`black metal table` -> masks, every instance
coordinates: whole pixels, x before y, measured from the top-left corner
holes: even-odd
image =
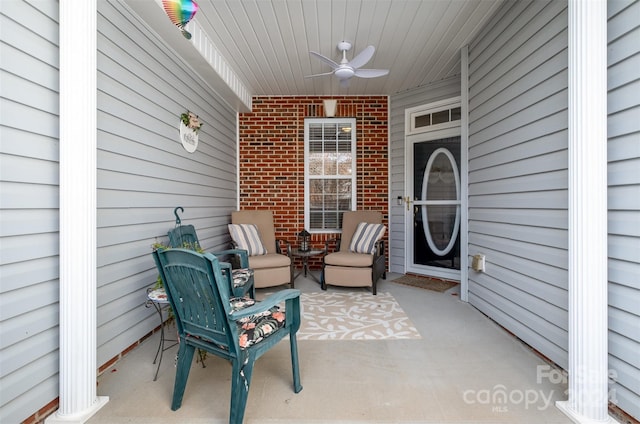
[[[162,288],[151,288],[147,290],[147,299],[144,306],[149,307],[154,306],[160,318],[160,341],[153,363],[154,364],[158,363],[153,381],[156,381],[161,363],[164,351],[174,346],[179,342],[175,339],[166,339],[165,332],[165,320],[163,314],[163,310],[169,310],[170,307],[165,290]],[[168,347],[164,344],[168,342],[172,342]]]
[[[298,277],[303,273],[305,277],[309,276],[319,283],[322,283],[316,276],[309,272],[308,266],[308,262],[309,258],[319,256],[324,256],[325,250],[314,249],[307,251],[302,251],[298,248],[294,248],[290,250],[292,256],[301,258],[303,269],[298,273],[294,276],[294,280]]]

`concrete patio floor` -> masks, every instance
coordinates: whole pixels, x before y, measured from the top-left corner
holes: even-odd
[[[550,376],[554,369],[522,343],[470,305],[459,300],[457,286],[443,293],[392,283],[399,274],[387,274],[387,280],[379,280],[378,291],[391,293],[423,337],[417,340],[330,341],[299,340],[299,355],[303,390],[297,394],[293,392],[288,341],[283,341],[257,361],[245,413],[245,424],[390,423],[571,423],[555,406],[555,401],[566,399],[566,385],[556,384]],[[166,350],[157,381],[153,381],[155,367],[152,363],[159,341],[157,332],[98,378],[98,396],[109,396],[109,402],[89,420],[90,424],[149,423],[227,423],[229,414],[231,365],[227,362],[209,355],[204,369],[194,361],[181,408],[177,412],[170,409],[175,374],[174,359],[177,347]],[[296,287],[304,292],[321,291],[317,283],[301,276],[296,281]],[[329,287],[330,291],[351,289]]]

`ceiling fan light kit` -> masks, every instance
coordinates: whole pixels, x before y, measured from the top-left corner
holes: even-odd
[[[338,50],[342,51],[342,60],[338,63],[327,57],[311,50],[310,54],[314,56],[330,66],[334,70],[325,73],[310,75],[304,78],[308,78],[327,75],[333,75],[337,76],[340,82],[341,86],[348,86],[348,82],[352,77],[369,78],[373,78],[387,75],[389,71],[386,69],[359,69],[372,59],[375,49],[373,46],[368,46],[358,54],[350,61],[347,59],[346,54],[352,47],[351,43],[346,41],[342,41],[337,44]]]
[[[340,79],[346,79],[350,78],[354,76],[355,72],[353,68],[347,67],[343,67],[343,65],[340,66],[342,67],[337,68],[334,72],[335,75]]]

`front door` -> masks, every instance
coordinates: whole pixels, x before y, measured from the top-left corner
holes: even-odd
[[[409,213],[406,221],[411,224],[407,235],[411,242],[411,260],[408,271],[459,280],[460,276],[460,218],[461,208],[460,165],[460,136],[453,136],[412,142],[412,157],[413,179],[411,199],[407,201]]]
[[[405,194],[404,198],[405,214],[405,270],[408,272],[453,280],[461,280],[460,265],[460,235],[463,189],[460,182],[461,162],[461,116],[460,97],[419,106],[405,110]]]

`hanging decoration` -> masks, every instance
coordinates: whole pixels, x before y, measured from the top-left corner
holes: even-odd
[[[186,112],[182,114],[181,115],[181,120],[184,125],[190,128],[196,132],[196,134],[201,127],[202,127],[203,123],[200,122],[198,115],[195,114],[189,111]]]
[[[198,132],[204,123],[201,123],[197,115],[189,111],[188,111],[180,115],[180,139],[183,146],[189,153],[193,153],[197,149],[198,143]]]
[[[193,0],[162,0],[163,6],[165,11],[172,23],[180,29],[184,37],[191,40],[191,34],[184,28],[191,20],[195,15],[198,9],[198,4]]]

